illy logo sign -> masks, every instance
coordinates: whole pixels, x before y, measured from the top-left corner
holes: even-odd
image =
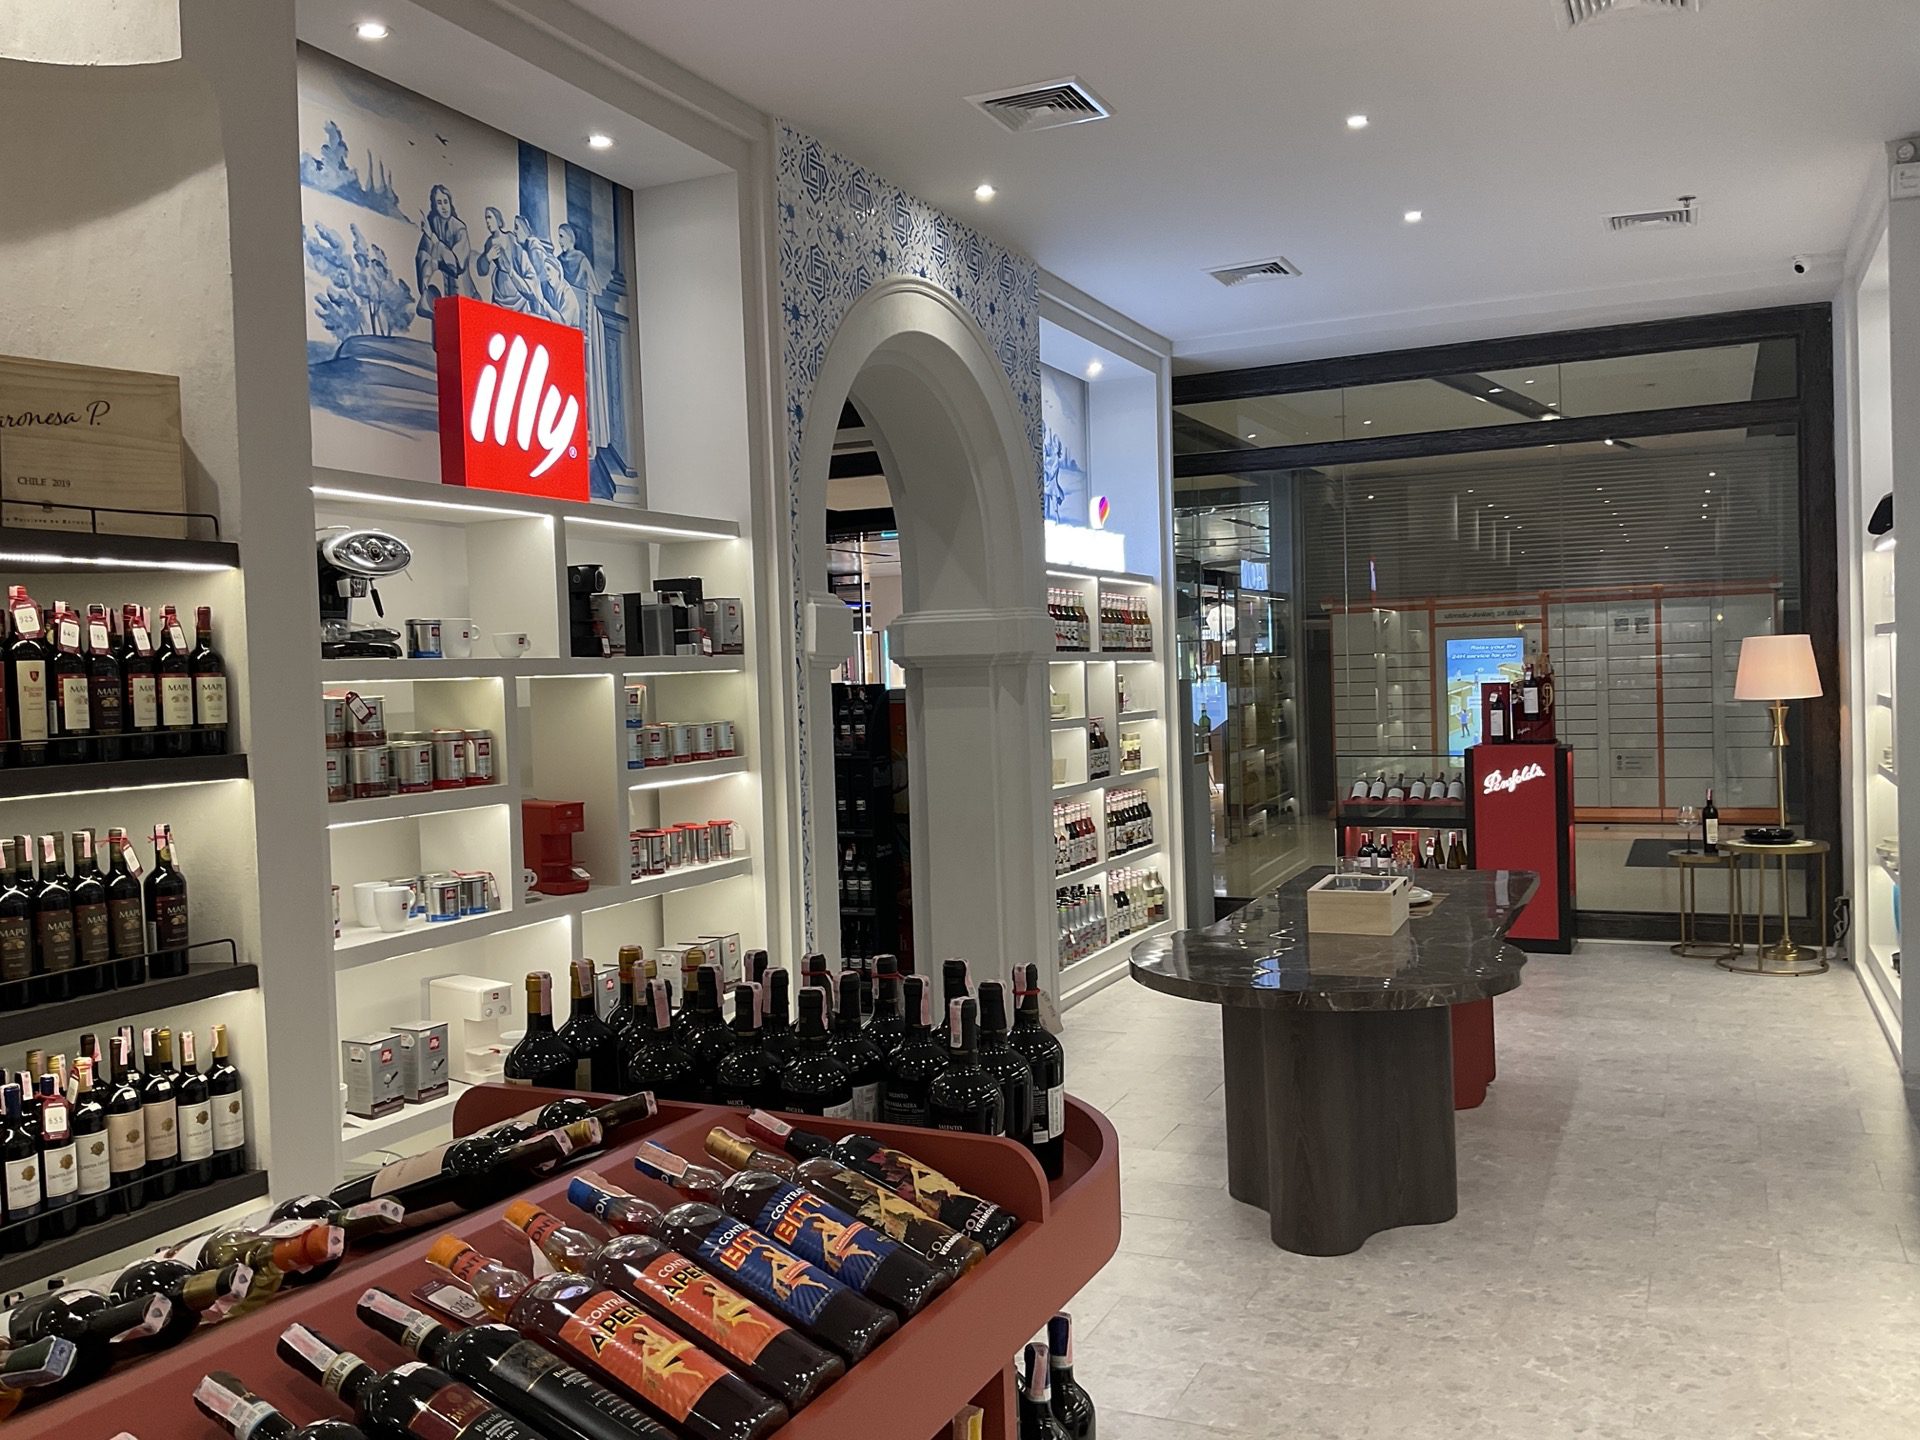
[[[1539,762],[1533,762],[1508,774],[1498,769],[1489,772],[1483,779],[1482,794],[1512,793],[1525,783],[1546,777],[1546,770]]]
[[[448,296],[435,304],[435,343],[438,378],[442,479],[444,483],[582,502],[588,499],[590,466],[586,451],[584,339],[578,329],[471,299]]]

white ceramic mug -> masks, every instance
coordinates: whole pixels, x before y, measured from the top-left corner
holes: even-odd
[[[355,914],[359,924],[366,928],[377,928],[378,922],[375,907],[375,892],[387,886],[389,882],[382,880],[355,883],[352,888]]]
[[[494,632],[491,637],[496,652],[501,658],[516,659],[525,655],[531,648],[530,635],[526,632]]]
[[[391,885],[381,885],[373,892],[373,909],[379,929],[386,932],[397,932],[403,929],[407,923],[411,889],[405,886]]]
[[[470,617],[447,617],[442,622],[442,648],[445,659],[471,659],[477,632],[474,623]]]

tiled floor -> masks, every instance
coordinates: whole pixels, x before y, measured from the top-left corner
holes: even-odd
[[[1309,1260],[1273,1248],[1262,1214],[1225,1194],[1217,1010],[1120,982],[1068,1013],[1069,1089],[1107,1111],[1122,1135],[1121,1252],[1078,1298],[1078,1373],[1100,1407],[1102,1440],[1201,1440],[1226,1434],[1282,1437],[1650,1440],[1654,1437],[1867,1440],[1920,1435],[1920,1146],[1893,1063],[1849,969],[1797,981],[1736,976],[1651,946],[1590,944],[1574,957],[1536,957],[1521,990],[1498,1001],[1500,1076],[1485,1107],[1459,1116],[1460,1216],[1445,1226],[1390,1230],[1350,1257]]]

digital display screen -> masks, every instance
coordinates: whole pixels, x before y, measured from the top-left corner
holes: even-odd
[[[1445,644],[1448,753],[1456,757],[1481,740],[1482,713],[1480,699],[1482,683],[1518,680],[1525,661],[1525,637],[1515,634],[1501,637],[1449,639]]]

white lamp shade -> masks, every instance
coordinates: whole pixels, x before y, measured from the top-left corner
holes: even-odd
[[[1780,700],[1818,697],[1823,693],[1809,636],[1802,634],[1748,636],[1742,640],[1735,686],[1735,698],[1739,700]]]

